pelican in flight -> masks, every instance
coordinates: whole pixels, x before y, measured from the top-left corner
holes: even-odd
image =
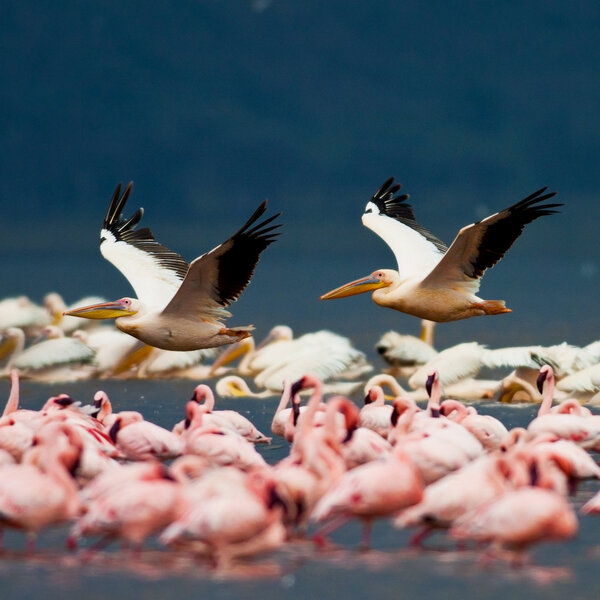
[[[517,203],[482,220],[462,228],[449,249],[436,237],[416,222],[412,207],[406,202],[409,194],[395,195],[402,187],[391,178],[384,183],[367,204],[362,219],[363,224],[382,238],[392,249],[398,264],[398,270],[380,269],[367,276],[342,286],[321,296],[321,300],[345,297],[373,290],[372,298],[379,305],[435,322],[445,322],[483,315],[491,315],[511,312],[502,300],[483,300],[476,295],[485,270],[495,265],[503,256],[522,232],[526,224],[542,216],[557,213],[553,209],[563,204],[541,203],[555,196],[556,192],[547,193],[544,187]]]
[[[256,223],[266,210],[266,200],[260,205],[245,224],[229,239],[188,264],[181,256],[159,243],[148,228],[135,229],[143,215],[143,208],[138,209],[130,218],[124,218],[122,213],[134,185],[131,181],[121,195],[121,184],[117,185],[110,202],[100,235],[100,251],[128,279],[138,298],[125,297],[113,302],[105,302],[68,310],[65,314],[94,319],[115,318],[115,324],[122,331],[151,346],[168,350],[187,351],[227,345],[250,336],[253,326],[227,328],[222,321],[232,315],[225,308],[236,300],[249,283],[262,251],[276,239],[278,224],[271,224],[280,213]]]

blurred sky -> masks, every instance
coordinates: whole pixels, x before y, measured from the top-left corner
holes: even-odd
[[[460,227],[509,205],[545,185],[559,192],[563,213],[533,222],[503,260],[483,278],[481,297],[506,300],[513,314],[442,325],[437,329],[440,346],[472,338],[494,345],[591,341],[598,338],[597,299],[600,290],[597,183],[600,160],[600,6],[597,2],[379,1],[296,2],[291,0],[107,2],[4,0],[0,5],[0,163],[2,296],[25,293],[39,301],[48,290],[61,291],[70,302],[90,292],[114,298],[132,293],[125,279],[98,253],[98,233],[115,183],[136,181],[129,208],[145,207],[144,221],[158,239],[191,260],[232,234],[265,197],[271,211],[281,211],[285,226],[280,240],[264,253],[252,284],[232,309],[231,325],[256,324],[260,335],[275,323],[288,323],[300,333],[325,326],[354,337],[358,344],[370,346],[388,329],[417,333],[418,320],[375,306],[367,296],[323,303],[317,297],[325,291],[382,267],[395,267],[392,253],[359,221],[366,201],[385,179],[394,175],[410,195],[418,220],[449,244]]]

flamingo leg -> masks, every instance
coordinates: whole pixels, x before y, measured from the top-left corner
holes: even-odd
[[[338,515],[328,523],[314,533],[313,540],[316,545],[321,547],[325,545],[325,538],[331,533],[346,523],[350,518],[349,516],[345,515]]]
[[[85,551],[83,558],[84,562],[91,559],[94,554],[99,551],[103,549],[113,540],[114,536],[111,534],[107,534],[98,540],[87,549]]]
[[[28,555],[32,555],[34,553],[35,549],[35,545],[36,535],[34,532],[28,531],[26,534],[26,552]]]
[[[413,547],[421,547],[425,539],[433,533],[434,529],[430,527],[426,526],[419,530],[411,537],[409,541],[409,545]]]
[[[363,522],[363,528],[362,532],[360,548],[366,550],[367,550],[371,547],[372,527],[373,524],[371,519],[365,519]]]

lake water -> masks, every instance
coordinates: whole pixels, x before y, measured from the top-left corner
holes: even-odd
[[[360,528],[357,523],[349,524],[331,535],[332,546],[318,550],[309,540],[290,544],[282,550],[243,562],[234,571],[218,572],[201,559],[163,549],[153,541],[136,557],[114,545],[84,562],[81,553],[70,553],[64,549],[65,529],[42,532],[35,556],[25,556],[23,535],[9,531],[5,532],[5,549],[0,554],[0,579],[2,583],[2,599],[24,600],[43,596],[49,600],[69,598],[102,599],[193,597],[249,599],[261,596],[305,599],[319,597],[372,598],[457,598],[530,599],[597,598],[600,593],[597,565],[600,557],[600,518],[579,515],[580,529],[576,538],[567,542],[537,545],[530,550],[528,563],[518,568],[498,560],[485,565],[481,552],[470,550],[460,551],[442,534],[434,534],[422,549],[410,548],[408,542],[411,532],[394,529],[386,519],[375,524],[372,549],[364,551],[359,550]],[[110,396],[116,410],[127,409],[139,410],[149,419],[169,428],[180,419],[195,383],[189,381],[107,381],[46,385],[22,381],[22,402],[25,407],[38,407],[50,395],[64,391],[86,404],[97,389],[104,389]],[[277,398],[256,400],[217,400],[220,408],[233,408],[247,415],[262,431],[268,431]],[[534,415],[536,407],[504,406],[489,403],[477,405],[479,410],[501,418],[508,427],[526,424]],[[288,444],[276,438],[271,445],[258,448],[272,464],[287,454]],[[571,500],[577,508],[598,489],[598,482],[584,482]],[[0,390],[6,395],[8,386],[5,382]]]

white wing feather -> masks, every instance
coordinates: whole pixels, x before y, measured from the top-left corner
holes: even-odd
[[[100,246],[101,254],[118,269],[130,283],[138,299],[142,301],[145,306],[152,310],[161,311],[166,307],[180,287],[182,280],[174,271],[161,265],[158,260],[151,255],[123,241],[117,241],[113,233],[103,228],[100,237],[105,239]]]
[[[32,346],[21,353],[16,359],[12,366],[22,370],[31,369],[35,370],[77,362],[90,362],[94,357],[94,352],[91,348],[77,340],[72,338],[58,338],[43,341]]]
[[[363,225],[370,229],[375,233],[390,247],[396,259],[401,279],[416,277],[422,279],[435,268],[445,254],[434,244],[417,231],[395,219],[379,213],[377,206],[370,201],[366,207],[366,211],[371,208],[372,212],[363,214],[362,219]]]

